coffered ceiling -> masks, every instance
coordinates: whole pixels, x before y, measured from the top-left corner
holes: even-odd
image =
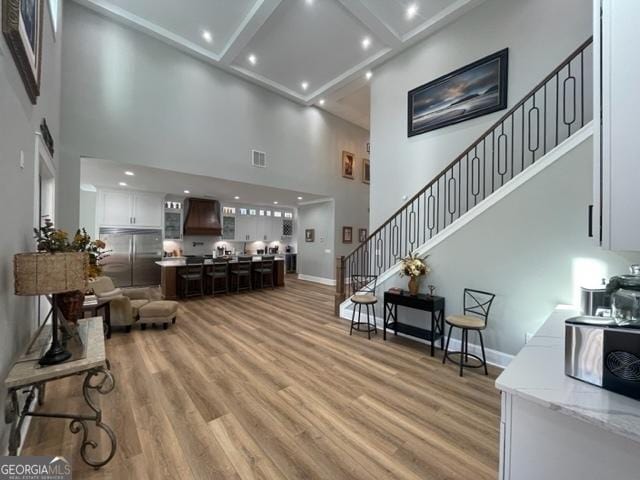
[[[460,16],[485,0],[159,0],[74,0],[77,2],[239,76],[261,85],[301,104],[314,105],[368,128],[368,78],[381,63]]]

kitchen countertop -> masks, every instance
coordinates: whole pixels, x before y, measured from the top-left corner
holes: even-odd
[[[167,257],[166,259],[159,261],[154,262],[158,265],[162,267],[177,267],[186,266],[186,257],[182,257],[176,258]],[[252,258],[252,262],[260,262],[262,257],[255,255]],[[204,265],[212,265],[214,260],[205,258]],[[284,257],[278,254],[274,259],[274,261],[284,261]],[[237,259],[233,258],[235,259],[229,261],[229,263],[237,263]]]
[[[496,388],[548,408],[592,424],[640,443],[640,401],[614,393],[569,377],[564,374],[564,321],[579,314],[575,307],[567,306],[558,306],[547,320],[496,380]]]

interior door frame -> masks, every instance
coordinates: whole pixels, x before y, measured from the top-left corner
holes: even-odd
[[[43,140],[40,132],[37,131],[35,141],[34,171],[34,227],[40,226],[41,200],[41,177],[45,177],[51,181],[51,189],[49,193],[50,197],[51,211],[51,219],[55,222],[56,190],[56,170],[53,159]]]
[[[33,224],[35,228],[41,225],[42,187],[42,178],[46,178],[48,182],[48,189],[47,194],[51,212],[51,220],[55,222],[56,200],[56,168],[52,157],[44,141],[40,132],[36,132],[35,137],[34,172],[34,203]],[[34,299],[35,304],[34,308],[37,313],[37,326],[39,327],[46,316],[43,312],[44,309],[48,312],[49,308],[48,301],[41,296],[35,296]],[[36,248],[37,243],[34,238],[34,251]]]

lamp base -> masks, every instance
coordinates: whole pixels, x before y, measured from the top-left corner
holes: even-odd
[[[52,346],[39,361],[39,364],[43,366],[55,365],[63,362],[67,360],[72,356],[71,352],[65,350],[62,346],[58,345],[59,346]]]

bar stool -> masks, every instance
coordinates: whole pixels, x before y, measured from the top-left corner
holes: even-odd
[[[203,279],[204,259],[203,257],[186,257],[186,266],[181,269],[179,276],[182,282],[183,297],[187,298],[191,296],[204,296],[204,283]],[[191,290],[193,284],[197,285],[195,291]]]
[[[273,276],[274,264],[274,256],[262,256],[261,262],[259,262],[254,270],[254,275],[259,276],[260,288],[264,288],[264,279],[266,275],[269,280],[269,285],[273,290],[274,286]],[[257,281],[253,284],[256,285]]]
[[[356,292],[351,296],[351,300],[354,305],[350,330],[351,337],[353,330],[360,331],[366,331],[370,340],[372,331],[377,334],[377,329],[375,311],[375,305],[377,302],[377,298],[375,294],[377,281],[377,276],[373,275],[352,275],[351,280],[352,291]],[[361,309],[365,304],[367,319],[366,323],[361,321]],[[371,324],[369,308],[370,306],[373,314],[373,325]],[[356,307],[358,310],[358,322],[355,321]],[[366,325],[366,329],[362,327]]]
[[[251,276],[252,262],[251,260],[243,260],[239,259],[237,263],[230,264],[230,274],[232,278],[232,287],[235,279],[236,293],[238,293],[242,290],[251,290],[252,288]],[[241,281],[243,278],[247,280],[245,286],[241,287]]]
[[[211,286],[211,294],[213,297],[217,293],[229,293],[229,274],[228,261],[224,259],[214,259],[212,269],[205,274],[210,278]],[[216,291],[216,280],[224,280],[224,287]]]
[[[470,289],[465,289],[463,299],[463,315],[455,315],[446,317],[446,322],[449,326],[449,331],[443,358],[443,365],[447,359],[460,366],[459,374],[462,378],[464,367],[469,368],[478,368],[483,367],[485,375],[488,375],[485,351],[483,341],[482,332],[486,327],[491,306],[496,295],[488,292]],[[469,330],[478,332],[480,339],[482,358],[476,355],[468,353],[468,334]],[[453,327],[462,329],[461,342],[461,350],[456,352],[449,352],[448,349]],[[459,355],[459,362],[452,359],[449,355]],[[469,363],[469,357],[478,363]]]

